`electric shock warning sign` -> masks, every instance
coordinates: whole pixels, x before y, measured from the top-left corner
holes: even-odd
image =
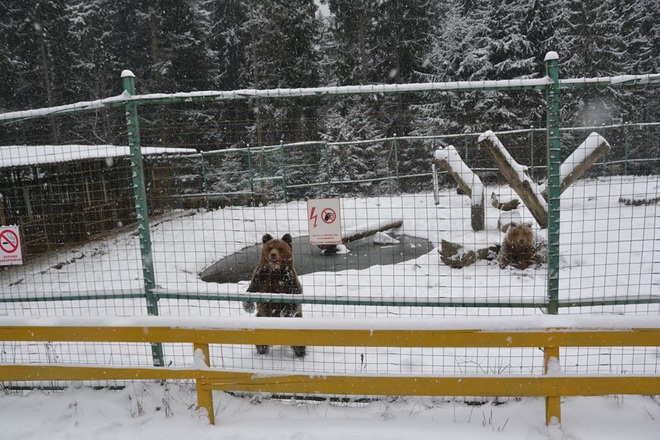
[[[18,226],[0,226],[0,266],[9,265],[18,265],[23,264],[19,231]]]
[[[308,220],[310,243],[312,245],[333,245],[342,244],[340,214],[340,199],[335,198],[331,199],[308,199],[307,204]]]

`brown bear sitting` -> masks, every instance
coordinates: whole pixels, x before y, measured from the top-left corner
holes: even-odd
[[[262,238],[263,245],[260,256],[260,260],[253,273],[247,292],[262,293],[277,293],[302,294],[302,286],[298,278],[293,264],[292,241],[291,235],[287,233],[280,239],[275,239],[269,234],[265,234]],[[302,317],[302,304],[290,303],[268,303],[256,303],[257,317]],[[291,346],[296,357],[304,357],[306,353],[306,346]],[[266,345],[257,345],[256,348],[259,354],[267,354],[270,347]],[[243,307],[249,313],[254,312],[254,302],[244,302]]]
[[[498,260],[501,268],[503,269],[510,265],[515,268],[523,270],[532,265],[538,266],[546,261],[546,246],[542,239],[534,234],[531,223],[511,223],[504,238],[501,249],[498,256]]]

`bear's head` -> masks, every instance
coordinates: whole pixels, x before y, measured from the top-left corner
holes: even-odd
[[[280,239],[275,239],[269,234],[265,234],[262,238],[263,245],[260,259],[262,265],[267,265],[272,270],[277,270],[286,267],[291,267],[293,264],[292,239],[291,235],[287,233]]]
[[[534,232],[530,223],[511,223],[505,237],[504,244],[516,249],[532,249],[534,245]]]

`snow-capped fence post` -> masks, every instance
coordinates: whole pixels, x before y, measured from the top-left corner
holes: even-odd
[[[158,301],[154,294],[156,285],[148,211],[140,138],[138,118],[138,104],[134,101],[127,101],[125,105],[128,140],[131,156],[132,179],[139,236],[141,253],[143,279],[148,315],[159,315]],[[129,70],[124,70],[121,75],[125,94],[135,95],[135,89],[134,74]],[[164,366],[162,343],[151,343],[153,362],[155,366]]]
[[[547,284],[548,314],[558,314],[559,278],[559,252],[560,218],[560,189],[561,181],[560,168],[561,164],[560,149],[560,119],[559,108],[560,90],[558,64],[558,53],[551,51],[545,55],[546,74],[551,81],[546,87],[547,117],[547,223],[548,227],[547,240]]]
[[[464,162],[453,145],[450,145],[445,148],[436,150],[434,157],[436,166],[450,173],[456,181],[462,192],[471,198],[471,226],[474,231],[480,231],[485,229],[485,204],[484,187],[481,180]]]

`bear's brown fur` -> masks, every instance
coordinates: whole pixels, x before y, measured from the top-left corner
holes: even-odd
[[[293,262],[292,239],[291,234],[286,234],[280,239],[275,239],[269,234],[265,234],[262,238],[263,245],[260,256],[260,260],[253,273],[247,292],[262,293],[277,293],[302,294],[302,286],[297,276]],[[256,303],[257,317],[302,317],[302,304],[290,303]],[[292,346],[294,353],[298,358],[306,355],[306,346]],[[269,350],[269,345],[256,345],[257,351],[261,354],[267,354]],[[246,302],[243,305],[244,309],[250,313],[254,310],[254,303]]]
[[[523,270],[533,265],[537,266],[544,262],[546,258],[546,248],[545,244],[540,238],[535,235],[531,224],[527,223],[522,224],[518,223],[511,223],[503,240],[502,246],[498,256],[499,266],[503,269],[510,265],[515,268]]]

